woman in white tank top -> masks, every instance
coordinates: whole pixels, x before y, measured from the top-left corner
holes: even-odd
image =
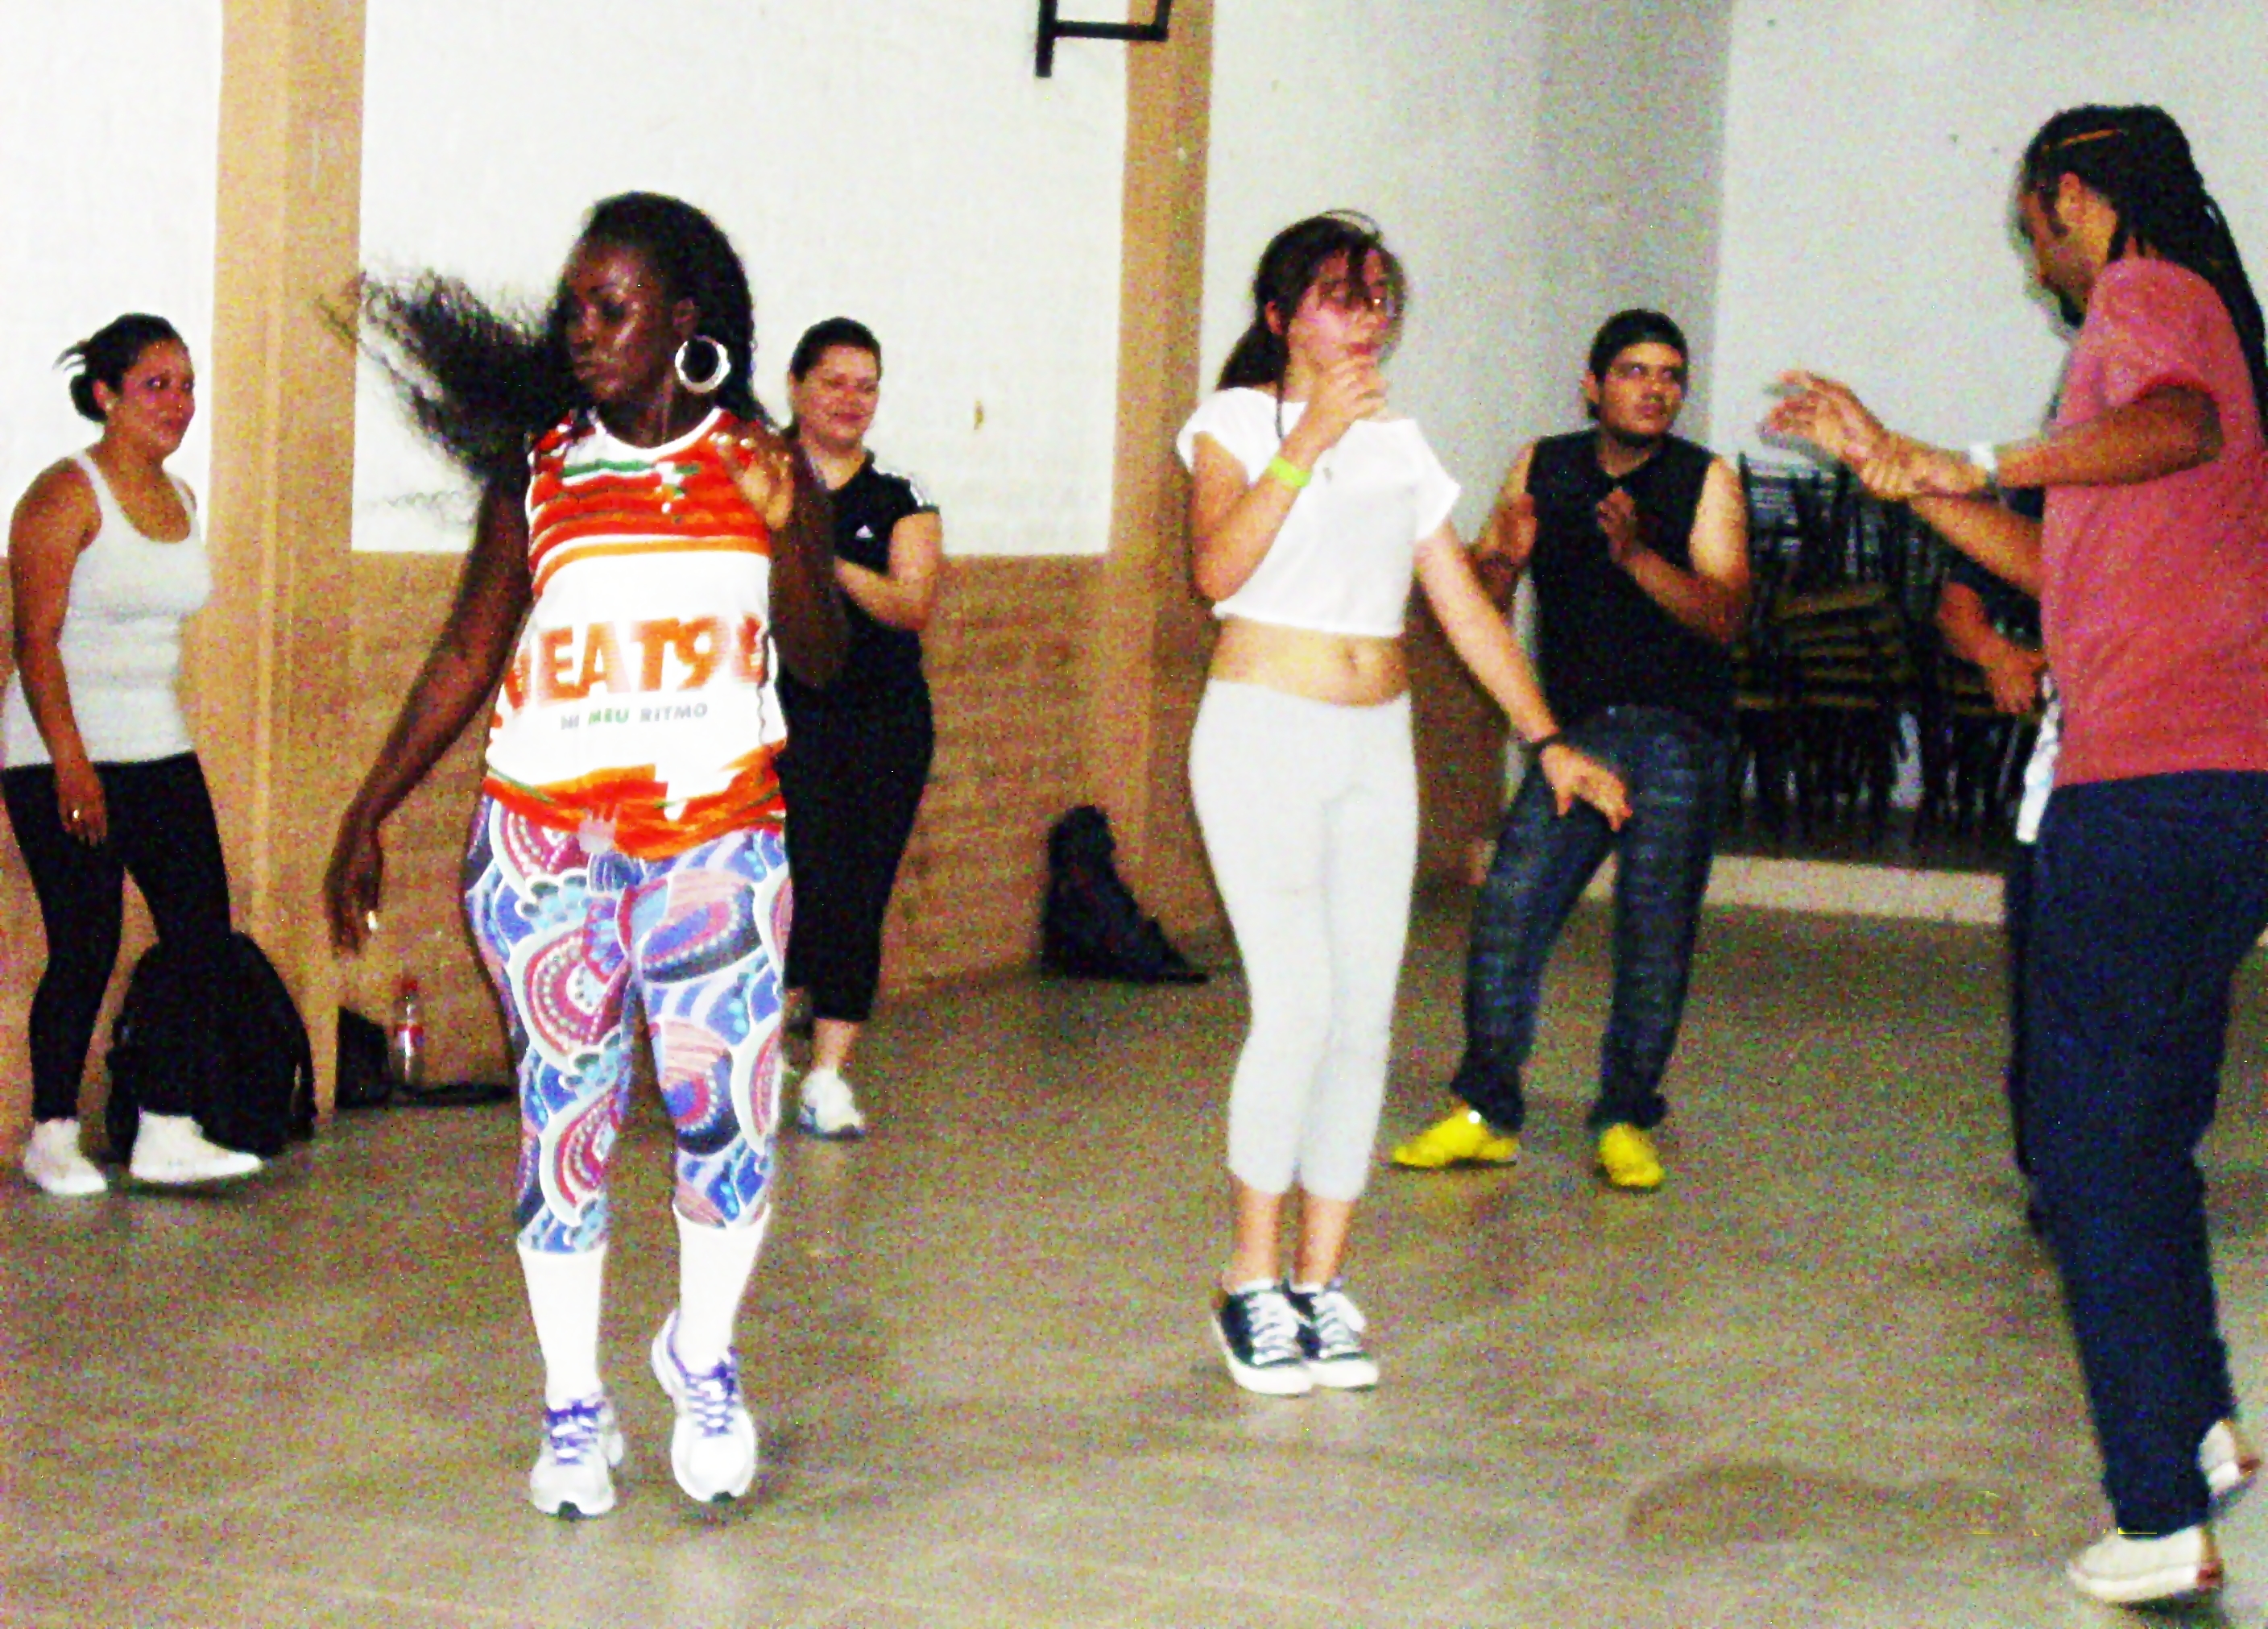
[[[107,1181],[79,1148],[76,1104],[95,1021],[119,952],[124,876],[133,875],[164,940],[182,944],[192,965],[218,966],[231,927],[226,878],[210,801],[177,699],[181,622],[209,597],[211,576],[192,493],[164,468],[194,418],[194,368],[186,346],[163,318],[122,316],[65,353],[74,406],[103,428],[97,444],[45,469],[18,503],[11,525],[8,558],[16,667],[0,704],[0,789],[40,904],[49,955],[30,1014],[34,1130],[22,1156],[26,1175],[47,1193],[68,1198],[101,1192]],[[155,1086],[147,1099],[130,1169],[142,1181],[174,1184],[240,1176],[260,1168],[259,1159],[207,1142],[188,1102],[165,1101]]]

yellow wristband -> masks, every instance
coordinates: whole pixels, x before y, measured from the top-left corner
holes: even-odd
[[[1263,475],[1273,478],[1285,487],[1295,492],[1303,489],[1309,483],[1312,477],[1311,472],[1298,466],[1279,454],[1271,458],[1263,472]]]

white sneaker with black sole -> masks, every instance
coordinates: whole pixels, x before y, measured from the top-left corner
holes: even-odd
[[[799,1126],[807,1135],[830,1139],[850,1139],[864,1136],[867,1124],[857,1104],[849,1084],[839,1072],[831,1068],[815,1068],[804,1074],[799,1087]]]
[[[626,1448],[613,1406],[602,1393],[556,1409],[544,1409],[544,1445],[528,1477],[528,1497],[533,1507],[547,1515],[569,1520],[600,1516],[613,1509],[616,1501],[610,1471],[622,1462]]]
[[[698,1503],[722,1503],[745,1495],[754,1482],[760,1457],[755,1425],[742,1399],[735,1355],[729,1352],[714,1367],[698,1372],[688,1371],[679,1360],[673,1343],[678,1318],[674,1310],[655,1337],[651,1350],[652,1370],[677,1412],[670,1445],[673,1472],[682,1492]]]
[[[1302,1288],[1286,1281],[1283,1291],[1299,1322],[1298,1337],[1304,1366],[1316,1385],[1335,1389],[1365,1389],[1378,1384],[1379,1367],[1362,1343],[1367,1320],[1337,1279],[1318,1287]]]
[[[1299,1317],[1278,1282],[1266,1279],[1219,1294],[1210,1325],[1234,1382],[1248,1391],[1268,1396],[1299,1396],[1311,1391],[1314,1383],[1300,1349]]]

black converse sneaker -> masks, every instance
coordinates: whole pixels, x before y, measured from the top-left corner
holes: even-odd
[[[1301,1353],[1299,1320],[1279,1284],[1262,1280],[1232,1292],[1219,1292],[1211,1326],[1233,1381],[1246,1390],[1265,1395],[1292,1396],[1308,1393],[1314,1382]]]
[[[1361,1342],[1367,1322],[1338,1279],[1321,1286],[1303,1289],[1285,1281],[1282,1292],[1298,1321],[1298,1341],[1306,1370],[1314,1384],[1337,1389],[1360,1389],[1374,1386],[1379,1379],[1379,1367]]]

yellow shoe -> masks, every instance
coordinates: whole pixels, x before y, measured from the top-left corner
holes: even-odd
[[[1518,1160],[1519,1138],[1500,1133],[1477,1111],[1461,1106],[1450,1115],[1395,1148],[1390,1157],[1394,1164],[1409,1169],[1433,1170],[1461,1163],[1508,1165]]]
[[[1660,1186],[1666,1174],[1651,1139],[1639,1127],[1618,1122],[1605,1128],[1600,1136],[1597,1152],[1598,1163],[1607,1183],[1616,1189],[1641,1191],[1651,1190]]]

